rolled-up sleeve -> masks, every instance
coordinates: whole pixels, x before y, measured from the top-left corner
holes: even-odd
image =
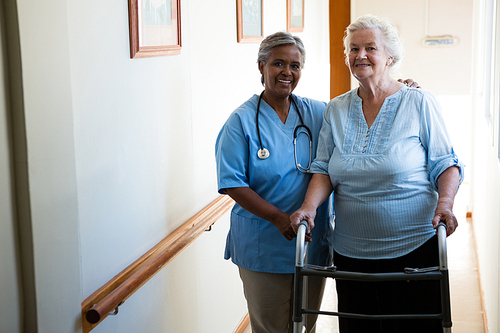
[[[434,96],[428,93],[422,95],[423,97],[421,105],[421,120],[420,139],[422,144],[426,150],[427,154],[427,167],[431,183],[434,189],[437,190],[437,180],[441,173],[450,167],[457,166],[460,172],[460,183],[462,183],[464,176],[464,166],[455,153],[447,132],[444,121],[441,114],[440,107]]]

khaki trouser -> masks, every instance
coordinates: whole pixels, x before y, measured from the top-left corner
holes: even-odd
[[[292,320],[293,304],[294,274],[283,274],[256,272],[239,267],[240,276],[243,283],[245,297],[246,297],[252,330],[253,333],[289,333],[293,331],[293,324]],[[308,308],[315,309],[319,309],[323,294],[325,282],[325,278],[317,277],[308,277]],[[306,315],[306,324],[307,332],[314,333],[315,329],[316,316],[312,315]]]

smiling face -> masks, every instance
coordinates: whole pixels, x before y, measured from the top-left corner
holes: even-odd
[[[389,75],[389,66],[392,62],[392,58],[388,56],[385,49],[385,45],[382,33],[379,28],[368,28],[359,30],[352,33],[349,45],[348,58],[348,62],[351,73],[357,80],[372,79],[378,79],[386,75]]]
[[[266,62],[267,63],[259,62],[259,69],[264,78],[265,90],[265,94],[268,99],[284,99],[288,98],[300,80],[301,74],[301,70],[302,56],[299,49],[293,45],[285,45],[274,48]]]

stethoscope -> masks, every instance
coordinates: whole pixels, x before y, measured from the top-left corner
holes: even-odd
[[[295,162],[297,170],[303,173],[309,173],[312,160],[312,135],[310,129],[305,125],[300,112],[294,99],[291,94],[290,97],[297,111],[301,124],[296,127],[294,131],[294,137],[293,141],[294,147],[294,154]],[[305,168],[299,163],[297,159],[297,153],[296,144],[297,138],[300,133],[302,133],[307,136],[309,140],[309,162],[307,167]],[[259,142],[261,147],[257,153],[259,159],[267,159],[270,155],[269,150],[263,147],[260,131],[259,124],[259,120],[260,104],[264,91],[260,95],[258,100],[256,114],[256,125]],[[306,129],[306,132],[298,132],[300,128]]]

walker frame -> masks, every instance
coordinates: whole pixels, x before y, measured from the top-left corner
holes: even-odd
[[[426,268],[406,268],[404,272],[378,273],[365,273],[342,271],[338,271],[335,266],[327,267],[306,264],[307,243],[305,241],[305,235],[307,228],[307,221],[303,220],[298,226],[296,250],[295,277],[294,281],[293,328],[293,333],[300,333],[304,332],[304,315],[309,314],[326,315],[349,318],[364,319],[442,319],[443,333],[451,333],[451,328],[452,324],[450,299],[449,278],[447,259],[446,236],[446,224],[440,223],[437,228],[439,257],[439,266]],[[304,307],[307,296],[305,290],[304,281],[309,276],[316,276],[358,281],[374,282],[379,281],[403,281],[440,280],[441,306],[441,313],[431,314],[401,314],[373,315],[339,312],[334,312],[308,309]]]

